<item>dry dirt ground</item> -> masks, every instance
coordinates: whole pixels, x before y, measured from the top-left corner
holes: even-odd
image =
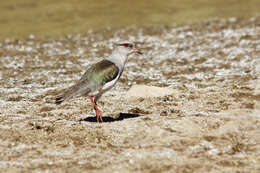
[[[113,30],[109,29],[96,33],[89,33],[85,35],[69,35],[59,39],[41,38],[31,35],[25,40],[5,40],[0,45],[0,172],[260,172],[260,33],[260,16],[248,19],[211,20],[192,25],[137,28],[133,27]],[[120,81],[113,89],[101,98],[99,104],[105,114],[104,123],[96,123],[91,104],[88,98],[83,97],[70,100],[58,106],[54,104],[55,97],[80,78],[88,64],[98,61],[111,52],[112,43],[121,40],[127,40],[134,41],[139,48],[144,52],[144,56],[131,56]],[[153,98],[141,98],[133,100],[124,97],[130,87],[137,84],[143,84],[151,86],[168,87],[175,90],[177,94]]]

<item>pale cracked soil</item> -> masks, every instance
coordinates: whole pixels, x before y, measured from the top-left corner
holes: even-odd
[[[48,38],[41,38],[31,35],[25,40],[5,40],[0,45],[0,172],[260,172],[260,15],[252,18],[245,19],[211,20],[192,25],[113,29],[107,29],[102,32],[77,35],[70,35],[58,39]],[[91,104],[88,98],[84,97],[72,99],[59,105],[54,104],[55,97],[79,79],[88,64],[98,61],[111,52],[112,43],[122,40],[134,41],[143,52],[144,56],[130,56],[122,77],[115,87],[100,99],[99,104],[104,114],[104,124],[96,123]],[[173,88],[177,92],[175,96],[171,95],[154,98],[140,98],[136,100],[125,99],[125,95],[129,88],[136,84]]]

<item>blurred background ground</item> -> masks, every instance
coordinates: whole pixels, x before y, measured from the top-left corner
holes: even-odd
[[[55,1],[11,1],[1,1],[0,32],[0,111],[0,172],[256,172],[260,172],[260,78],[260,16],[256,15],[260,6],[258,1],[124,1]],[[84,97],[73,99],[58,106],[54,104],[55,97],[65,89],[79,79],[84,72],[87,65],[95,62],[110,54],[113,43],[122,40],[135,41],[145,55],[139,56],[131,56],[120,80],[114,88],[100,99],[99,104],[104,113],[106,123],[96,124],[91,104],[88,99]],[[125,97],[130,87],[138,84],[169,88],[174,90],[175,94],[152,98],[129,99]],[[89,32],[90,28],[96,32]]]
[[[260,0],[214,0],[210,1],[206,0],[166,0],[162,1],[156,0],[144,0],[140,1],[128,0],[103,0],[99,1],[87,0],[28,0],[9,0],[0,2],[0,26],[1,30],[0,35],[0,40],[8,38],[24,38],[31,34],[35,34],[39,36],[60,36],[66,34],[86,33],[89,29],[96,30],[102,30],[107,27],[119,28],[118,27],[134,25],[141,26],[151,26],[192,23],[202,21],[206,19],[220,17],[218,18],[239,17],[251,17],[260,12]]]

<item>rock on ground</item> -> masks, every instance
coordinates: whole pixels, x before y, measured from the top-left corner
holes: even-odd
[[[128,90],[126,94],[126,98],[132,100],[130,99],[147,98],[159,97],[168,96],[177,96],[177,92],[176,90],[164,87],[147,86],[145,85],[134,85]]]

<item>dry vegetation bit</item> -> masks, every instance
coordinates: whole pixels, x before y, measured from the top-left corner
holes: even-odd
[[[141,109],[137,107],[134,108],[129,110],[130,113],[137,114],[149,114],[149,111],[146,111]]]
[[[114,29],[82,35],[71,35],[57,39],[49,39],[33,37],[23,41],[15,40],[6,40],[0,44],[0,168],[1,172],[146,172],[260,172],[260,96],[260,63],[259,58],[260,46],[260,16],[247,19],[210,20],[199,24],[170,27],[153,27]],[[122,78],[112,91],[103,96],[99,103],[104,113],[105,124],[97,124],[89,98],[76,98],[58,106],[54,105],[54,98],[78,80],[89,64],[99,61],[104,55],[109,55],[113,43],[122,40],[128,40],[137,42],[144,55],[139,57],[135,56],[129,57]],[[129,100],[125,97],[128,90],[137,84],[167,88],[175,90],[175,95],[169,94],[162,96],[146,97]]]

